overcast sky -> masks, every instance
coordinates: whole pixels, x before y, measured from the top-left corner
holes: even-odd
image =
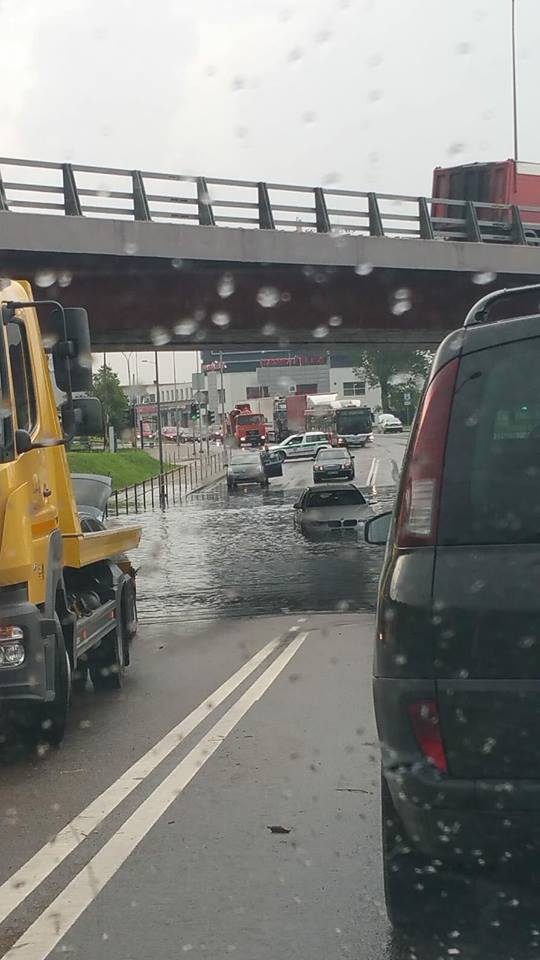
[[[167,0],[0,0],[3,72],[0,95],[3,156],[152,169],[158,171],[318,185],[332,182],[354,189],[429,195],[433,166],[467,161],[504,159],[512,155],[510,0]],[[540,0],[517,0],[521,159],[540,162],[540,126],[537,121]],[[185,356],[178,365],[183,377],[192,368],[192,359]],[[164,356],[162,378],[171,377],[171,362]],[[125,362],[119,361],[117,369],[125,379]]]

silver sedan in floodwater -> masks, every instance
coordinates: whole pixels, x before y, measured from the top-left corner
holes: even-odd
[[[330,533],[355,534],[373,514],[372,509],[359,489],[353,483],[330,483],[306,488],[294,506],[294,526],[305,536],[319,536]]]

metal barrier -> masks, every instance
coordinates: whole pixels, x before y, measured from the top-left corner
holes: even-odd
[[[493,243],[535,245],[540,244],[540,207],[533,207],[355,191],[267,182],[200,177],[116,168],[0,158],[0,212],[46,213],[74,217],[94,217],[210,226],[239,226],[252,229],[300,231],[385,237],[412,237],[427,240],[446,239]]]
[[[223,453],[219,451],[203,458],[175,468],[128,487],[115,490],[110,498],[107,510],[107,516],[119,516],[125,514],[141,512],[159,507],[163,509],[181,503],[184,498],[207,480],[219,477],[224,467]]]

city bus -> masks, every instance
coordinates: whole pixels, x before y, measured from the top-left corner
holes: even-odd
[[[355,399],[338,399],[337,395],[314,395],[308,397],[305,415],[306,431],[320,431],[329,435],[330,441],[333,445],[364,446],[373,439],[373,415],[370,407],[361,404]]]

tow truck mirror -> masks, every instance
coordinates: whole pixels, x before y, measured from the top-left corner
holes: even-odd
[[[89,326],[87,311],[80,307],[68,307],[64,309],[65,323],[65,331],[60,313],[58,311],[55,318],[60,338],[54,346],[52,351],[55,377],[58,388],[67,393],[71,384],[71,391],[83,391],[90,390],[92,386],[92,359]]]
[[[103,437],[104,431],[104,423],[103,408],[100,400],[95,397],[77,397],[73,399],[72,408],[73,412],[72,417],[72,430],[66,429],[66,434],[81,437]],[[64,422],[64,410],[63,415],[64,428],[69,425]],[[69,411],[66,410],[67,415],[69,420]],[[63,405],[68,408],[69,404]]]

